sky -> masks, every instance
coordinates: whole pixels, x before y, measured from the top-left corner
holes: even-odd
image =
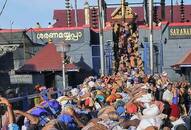
[[[14,28],[24,28],[22,29],[33,27],[37,24],[35,23],[38,22],[40,23],[42,27],[47,27],[49,22],[53,23],[55,22],[53,19],[53,11],[56,9],[64,9],[65,7],[65,0],[7,0],[7,3],[3,12],[1,16],[0,14],[0,28],[6,28],[10,29],[11,27]],[[79,8],[83,8],[83,5],[85,1],[87,1],[91,4],[89,5],[95,5],[97,4],[97,0],[77,0],[78,2],[78,6]],[[118,3],[121,1],[119,0],[106,0],[107,3]],[[6,0],[0,0],[0,11],[1,11]],[[125,1],[132,2],[141,2],[144,0],[127,0]],[[183,1],[187,4],[191,4],[191,0],[185,0]],[[182,0],[173,0],[175,4],[176,1],[180,2]],[[166,0],[168,5],[170,2],[170,0]],[[153,0],[156,2],[161,1],[159,0]],[[72,3],[75,0],[71,0]]]

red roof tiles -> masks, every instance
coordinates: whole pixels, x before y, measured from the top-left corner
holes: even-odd
[[[67,25],[66,14],[66,10],[55,10],[54,13],[54,17],[52,17],[56,20],[58,20],[54,25],[54,27],[66,27]],[[130,7],[132,8],[134,12],[138,14],[137,23],[143,23],[144,19],[144,11],[143,7]],[[85,24],[84,11],[83,9],[78,9],[78,26],[83,26]],[[174,14],[174,21],[172,22],[180,22],[180,6],[176,5],[175,4],[173,8]],[[191,5],[186,5],[184,6],[185,12],[185,21],[191,21]],[[116,8],[107,8],[107,22],[112,22],[115,20],[112,20],[111,15]],[[171,8],[170,6],[166,6],[166,21],[171,21],[171,17],[170,12],[171,12]],[[73,27],[75,26],[74,11],[75,10],[71,10],[71,26]],[[159,5],[157,10],[158,19],[161,19],[161,8]],[[90,12],[90,19],[91,17],[91,10]]]
[[[39,52],[37,52],[35,56],[34,56],[25,63],[23,67],[20,68],[18,72],[35,72],[52,71],[62,71],[62,61],[61,56],[56,50],[56,46],[52,43],[53,44],[48,44],[42,48]],[[74,71],[78,70],[78,67],[74,64],[66,64],[65,67],[67,71]]]
[[[177,63],[171,66],[171,67],[175,68],[179,68],[184,67],[190,65],[191,68],[191,50],[185,54]]]

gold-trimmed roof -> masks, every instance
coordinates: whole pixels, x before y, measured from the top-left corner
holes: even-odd
[[[133,11],[130,7],[126,6],[125,9],[125,15],[124,13],[125,17],[123,17],[122,12],[122,7],[121,6],[117,8],[111,15],[112,19],[122,19],[123,18],[128,19],[132,19],[136,17],[135,13]]]

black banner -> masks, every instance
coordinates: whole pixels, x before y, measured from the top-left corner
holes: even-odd
[[[67,30],[59,31],[55,31],[51,30],[53,31],[47,31],[35,32],[31,32],[33,33],[32,36],[30,32],[26,34],[33,40],[33,42],[39,43],[43,43],[47,42],[51,40],[53,42],[58,42],[75,43],[83,43],[84,41],[84,30]]]

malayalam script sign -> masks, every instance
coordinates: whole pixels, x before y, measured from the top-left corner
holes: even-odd
[[[84,40],[84,35],[83,30],[71,30],[67,31],[56,31],[40,32],[36,33],[36,37],[37,41],[41,40],[42,41],[47,41],[52,40],[54,42],[60,41],[68,43],[79,42],[83,42]]]
[[[191,26],[175,26],[173,27],[169,27],[169,39],[191,39]]]

